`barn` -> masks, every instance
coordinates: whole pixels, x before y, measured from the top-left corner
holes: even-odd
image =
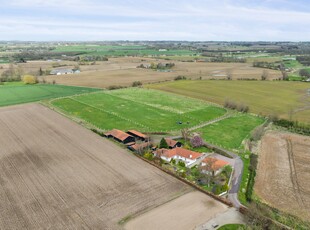
[[[112,138],[116,140],[121,143],[128,145],[135,144],[135,137],[134,137],[130,135],[129,134],[117,129],[114,129],[104,134],[107,138]]]

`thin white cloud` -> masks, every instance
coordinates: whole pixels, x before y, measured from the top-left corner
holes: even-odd
[[[3,4],[3,7],[9,9],[7,13],[0,14],[0,39],[18,39],[13,36],[21,35],[23,40],[39,40],[43,39],[72,40],[76,34],[77,40],[87,40],[91,37],[100,40],[110,39],[155,40],[281,40],[310,40],[310,33],[302,29],[310,27],[310,13],[299,11],[295,9],[272,7],[270,1],[262,1],[262,4],[249,4],[244,0],[227,0],[215,2],[210,0],[193,0],[189,2],[185,0],[173,1],[166,1],[160,0],[156,1],[110,0],[106,1],[92,0],[87,1],[77,0],[52,0],[48,1],[38,0],[12,0]],[[30,12],[25,17],[14,13],[14,9]],[[289,2],[284,0],[276,0],[278,4],[285,6]]]

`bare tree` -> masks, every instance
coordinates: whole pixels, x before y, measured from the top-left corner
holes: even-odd
[[[188,129],[186,128],[185,128],[181,130],[181,133],[183,138],[185,142],[189,141],[190,135],[190,133]]]
[[[262,77],[261,75],[261,80],[268,80],[269,74],[270,73],[266,70],[263,70]]]
[[[232,80],[232,69],[227,69],[226,74],[227,81],[228,80]]]

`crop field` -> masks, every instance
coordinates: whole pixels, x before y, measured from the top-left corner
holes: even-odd
[[[250,112],[265,115],[270,115],[274,114],[286,119],[291,118],[306,123],[310,123],[310,93],[309,95],[310,84],[299,82],[273,81],[175,81],[149,85],[145,87],[166,91],[217,103],[223,105],[226,99],[250,106]]]
[[[137,158],[132,154],[55,112],[38,104],[27,104],[0,108],[0,202],[1,206],[0,229],[121,229],[119,222],[153,209],[192,191],[192,188]],[[208,212],[218,211],[223,205],[213,200],[214,205],[208,208]],[[185,219],[189,210],[184,212],[181,219]]]
[[[123,130],[134,129],[138,129],[142,131],[177,131],[183,128],[192,127],[199,124],[216,118],[225,114],[226,110],[222,108],[214,106],[202,101],[194,99],[153,90],[134,88],[109,91],[60,99],[53,100],[51,103],[70,115],[77,117],[103,130],[109,130],[115,128]]]
[[[38,101],[45,99],[49,99],[58,97],[62,97],[72,95],[86,93],[94,92],[100,90],[98,89],[89,88],[81,87],[68,86],[54,85],[41,84],[33,85],[23,85],[20,83],[11,83],[9,84],[0,85],[0,106],[4,106],[24,103]]]
[[[264,201],[270,205],[281,210],[297,216],[305,220],[309,220],[310,216],[310,162],[310,138],[305,136],[277,131],[272,131],[264,135],[262,139],[259,156],[258,167],[255,186],[255,193]]]
[[[206,141],[223,147],[229,149],[238,149],[245,138],[248,137],[252,130],[256,127],[262,124],[264,121],[262,118],[246,114],[239,114],[234,116],[220,121],[210,125],[209,125],[195,131],[202,134],[202,136]]]

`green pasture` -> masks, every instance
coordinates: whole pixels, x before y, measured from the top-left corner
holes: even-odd
[[[205,102],[172,94],[162,93],[158,91],[152,90],[130,88],[121,90],[107,91],[100,93],[77,96],[61,99],[53,100],[52,104],[69,114],[86,121],[101,129],[106,130],[115,128],[123,130],[132,129],[138,129],[142,131],[169,131],[178,131],[183,128],[187,128],[192,127],[206,121],[214,119],[225,114],[226,110],[222,108],[211,105]]]
[[[39,101],[44,99],[48,99],[67,96],[78,94],[88,93],[98,91],[98,89],[89,88],[57,85],[40,84],[32,85],[25,85],[20,82],[13,82],[11,83],[5,83],[2,85],[0,85],[0,106],[4,106],[32,102]]]

